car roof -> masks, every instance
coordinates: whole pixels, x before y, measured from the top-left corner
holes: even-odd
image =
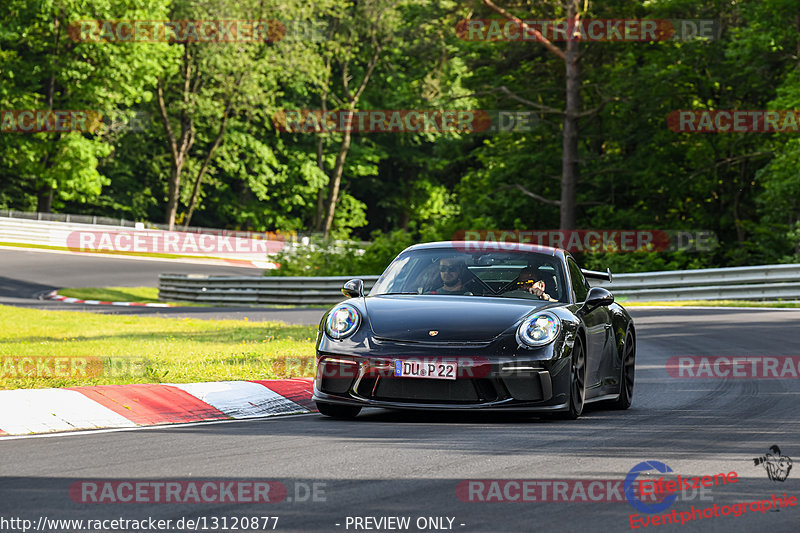
[[[565,260],[565,253],[562,249],[528,243],[487,241],[439,241],[433,242],[416,244],[409,247],[404,251],[428,249],[459,249],[466,252],[472,251],[479,252],[504,252],[509,251],[532,252],[545,254]]]

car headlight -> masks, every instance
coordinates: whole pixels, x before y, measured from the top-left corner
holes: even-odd
[[[561,320],[555,315],[548,312],[536,313],[525,319],[519,327],[517,333],[517,340],[522,344],[533,347],[543,346],[553,341],[559,334],[561,327]]]
[[[345,304],[340,304],[332,309],[328,315],[325,324],[325,328],[327,335],[333,339],[343,339],[353,334],[358,328],[361,321],[361,317],[359,312],[355,307]]]

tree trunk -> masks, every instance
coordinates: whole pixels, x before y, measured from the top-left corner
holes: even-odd
[[[580,77],[578,47],[579,43],[577,39],[569,38],[566,43],[565,57],[566,75],[566,103],[562,136],[562,168],[560,214],[560,229],[565,230],[575,229],[576,221],[577,185],[579,172],[578,167],[578,118],[580,111]],[[576,15],[576,8],[575,3],[571,1],[569,9],[569,19],[573,20]]]
[[[327,238],[332,226],[339,194],[341,179],[346,158],[351,142],[351,133],[350,128],[347,128],[344,134],[331,179],[330,188],[329,200],[323,228],[323,238]],[[348,110],[353,112],[353,106]]]
[[[171,167],[171,172],[168,187],[168,201],[166,209],[166,221],[171,232],[174,228],[177,212],[181,174],[182,170],[182,161],[179,165],[173,160]]]
[[[351,143],[352,135],[351,128],[345,128],[344,135],[329,183],[330,187],[327,210],[323,226],[323,238],[327,239],[332,225],[338,200],[343,169]],[[348,71],[348,64],[346,60],[342,65],[342,79],[345,96],[344,100],[348,102],[348,106],[345,112],[352,114],[357,107],[359,100],[369,81],[378,62],[382,46],[375,39],[373,33],[373,53],[360,84],[355,92],[351,93],[349,86],[351,77]]]
[[[798,69],[798,77],[800,80],[800,39],[798,39],[796,45],[797,55],[798,59],[797,63]],[[796,28],[799,34],[800,32],[800,15],[796,15]]]
[[[166,135],[167,144],[171,155],[171,173],[168,185],[168,200],[165,215],[166,221],[170,230],[174,229],[180,194],[180,184],[183,165],[194,142],[195,136],[193,119],[188,110],[191,88],[191,78],[192,74],[191,63],[192,59],[188,47],[185,43],[183,62],[183,104],[181,112],[181,124],[180,139],[176,138],[171,126],[164,96],[163,82],[159,78],[157,85],[157,101]]]
[[[221,124],[216,137],[205,158],[196,178],[190,203],[184,224],[184,228],[188,228],[199,198],[199,194],[202,180],[212,159],[215,152],[221,144],[226,128],[227,122],[231,112],[233,103],[233,94],[226,105],[223,115]],[[241,81],[241,76],[237,82],[237,86]]]
[[[38,192],[37,199],[37,212],[49,213],[51,211],[53,198],[54,198],[54,190],[52,186],[48,184],[42,186]]]
[[[745,242],[745,235],[744,226],[740,217],[740,211],[741,199],[747,180],[747,160],[744,160],[740,166],[740,179],[734,184],[735,188],[733,207],[733,214],[737,237],[737,242],[741,244]]]
[[[317,232],[322,231],[325,209],[325,187],[324,185],[317,190],[316,207],[312,227]],[[323,156],[323,139],[321,135],[318,135],[317,144],[317,165],[319,169],[325,172]]]
[[[325,209],[325,201],[324,194],[325,188],[323,185],[317,192],[317,203],[312,226],[315,231],[322,231]],[[325,169],[323,156],[324,146],[324,136],[318,133],[317,138],[317,154],[316,152],[317,167],[326,174]],[[323,117],[327,111],[327,87],[321,95],[321,106]],[[330,64],[326,59],[326,71],[329,72]]]
[[[560,229],[574,229],[576,225],[577,185],[579,175],[578,164],[578,121],[580,114],[580,96],[579,41],[574,34],[576,28],[580,29],[580,0],[568,0],[568,19],[572,33],[568,36],[564,52],[556,46],[534,27],[528,25],[521,19],[495,4],[492,0],[482,0],[485,5],[507,19],[515,22],[524,31],[532,35],[549,51],[564,61],[566,70],[566,100],[562,132],[562,167],[560,209]]]
[[[46,86],[48,110],[52,112],[54,107],[55,81],[55,70],[57,67],[57,59],[60,53],[60,44],[61,28],[58,16],[54,16],[53,21],[55,33],[55,43],[52,62],[52,70]],[[54,195],[54,189],[52,183],[48,183],[42,184],[37,193],[37,212],[42,212],[47,213],[51,212]],[[42,163],[44,171],[52,167],[52,163],[49,152],[44,155]],[[56,133],[52,141],[53,150],[57,151],[58,147],[57,145],[62,134]]]

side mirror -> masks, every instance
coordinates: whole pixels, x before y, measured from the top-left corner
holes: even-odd
[[[614,297],[612,293],[606,289],[601,287],[592,287],[589,291],[585,302],[581,309],[585,314],[599,307],[611,305],[614,301]]]
[[[363,280],[359,279],[351,279],[345,283],[341,290],[344,295],[350,298],[362,297],[364,296],[363,285]]]

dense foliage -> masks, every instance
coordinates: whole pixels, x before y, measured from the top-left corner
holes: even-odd
[[[471,229],[558,229],[565,78],[565,62],[538,42],[467,41],[455,31],[460,20],[499,16],[480,0],[325,0],[308,3],[301,0],[6,0],[0,16],[0,110],[93,110],[115,119],[115,125],[91,132],[0,133],[0,208],[81,213],[216,227],[325,233],[327,237],[376,241],[362,256],[343,244],[304,255],[288,251],[281,259],[285,274],[366,274],[380,271],[393,254],[412,242],[450,238],[456,231]],[[581,42],[576,228],[710,230],[717,234],[721,246],[704,253],[587,254],[583,259],[589,266],[611,265],[616,271],[738,265],[800,260],[800,139],[796,133],[680,133],[668,128],[666,116],[680,109],[796,109],[800,103],[799,42],[796,1],[780,0],[733,2],[718,0],[596,0],[578,3],[585,19],[715,19],[722,30],[718,39],[654,42]],[[279,110],[321,109],[422,110],[472,109],[534,111],[536,118],[530,131],[463,133],[286,133],[275,125]],[[67,30],[71,22],[90,19],[113,20],[260,19],[285,21],[286,36],[273,42],[96,42],[71,39]],[[494,3],[525,19],[563,19],[572,0],[498,0]]]

